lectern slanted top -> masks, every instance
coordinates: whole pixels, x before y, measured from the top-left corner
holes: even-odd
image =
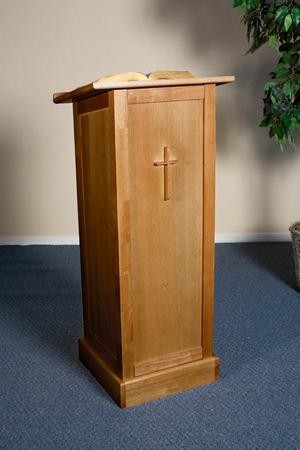
[[[73,102],[78,205],[81,257],[84,327],[84,335],[79,341],[79,353],[82,361],[95,377],[121,407],[130,406],[214,381],[218,378],[219,360],[213,353],[214,241],[215,144],[215,85],[232,82],[235,77],[213,77],[182,80],[164,80],[136,82],[92,83],[70,92],[54,94],[55,103]]]

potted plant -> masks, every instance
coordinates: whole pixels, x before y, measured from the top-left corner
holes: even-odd
[[[243,12],[242,21],[246,27],[248,40],[251,44],[248,53],[252,53],[267,43],[277,52],[276,62],[264,86],[264,97],[263,118],[259,126],[268,128],[269,136],[275,140],[282,151],[287,143],[295,147],[295,137],[300,128],[300,66],[299,62],[300,40],[300,9],[299,0],[234,0],[233,6],[241,8]],[[290,227],[293,245],[297,283],[300,290],[300,221]]]

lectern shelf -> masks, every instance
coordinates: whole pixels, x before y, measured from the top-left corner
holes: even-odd
[[[188,79],[91,83],[68,93],[53,94],[56,103],[73,101],[78,205],[80,238],[84,316],[84,335],[79,341],[80,359],[121,407],[131,406],[214,381],[218,378],[219,358],[213,355],[214,240],[215,152],[215,85],[232,82],[235,77],[220,77],[202,78],[193,77]]]

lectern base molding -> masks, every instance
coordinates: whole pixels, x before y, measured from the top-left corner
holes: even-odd
[[[137,377],[131,380],[123,381],[119,378],[101,358],[86,339],[82,338],[79,341],[79,355],[82,362],[121,408],[132,406],[180,392],[189,389],[214,382],[219,378],[219,358],[215,356],[185,364]]]

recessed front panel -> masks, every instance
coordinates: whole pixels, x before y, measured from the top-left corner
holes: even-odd
[[[168,101],[128,104],[128,110],[131,231],[131,284],[133,315],[133,331],[135,375],[139,375],[201,358],[202,287],[203,155],[203,100]]]

